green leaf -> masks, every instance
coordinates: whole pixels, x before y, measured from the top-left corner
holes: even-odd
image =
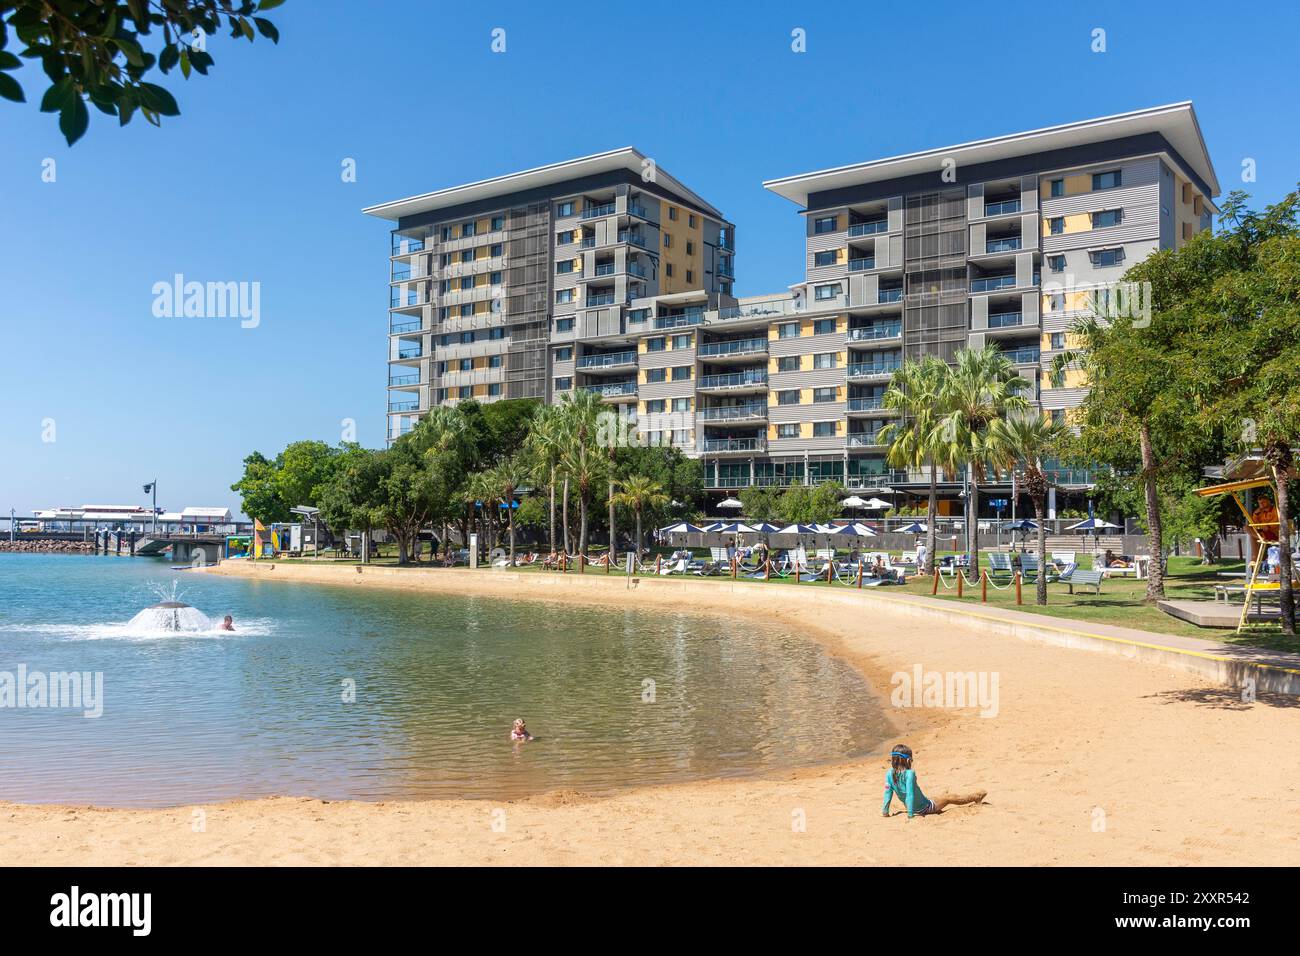
[[[139,87],[143,104],[148,110],[163,116],[177,116],[180,112],[177,104],[171,93],[159,85],[141,82]]]
[[[240,28],[244,36],[252,42],[255,38],[255,33],[252,24],[246,19],[241,18],[238,22]]]
[[[263,0],[258,6],[259,12],[264,12],[280,6],[286,1],[284,0]]]
[[[0,70],[11,70],[19,68],[22,64],[18,57],[13,54],[6,51],[0,50]]]
[[[177,44],[171,44],[163,48],[159,58],[158,64],[160,69],[163,73],[169,72],[178,62],[182,62],[182,69],[188,76],[188,73],[183,62],[185,58],[183,51],[178,50]]]
[[[60,115],[59,126],[69,146],[73,145],[85,132],[88,127],[89,119],[88,111],[84,102],[79,95],[74,95],[73,101],[63,109]]]
[[[259,33],[278,44],[279,36],[277,28],[267,19],[254,17],[253,21]]]
[[[117,37],[112,41],[121,51],[126,57],[129,63],[134,66],[140,67],[145,65],[145,60],[142,48],[133,40],[123,37]]]
[[[183,76],[187,79],[191,76],[191,63],[188,50],[182,50],[179,55],[180,68]]]
[[[4,73],[0,73],[0,97],[16,102],[22,103],[25,102],[25,97],[19,84],[10,76]]]
[[[46,90],[42,98],[40,109],[43,112],[60,112],[68,107],[72,99],[77,97],[71,76],[65,76]]]

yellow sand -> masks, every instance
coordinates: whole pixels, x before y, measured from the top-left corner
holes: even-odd
[[[917,751],[916,769],[926,793],[987,789],[987,802],[927,818],[880,817],[884,759],[785,774],[778,778],[713,781],[634,791],[603,799],[563,792],[502,804],[475,801],[343,802],[282,798],[147,811],[0,804],[0,859],[11,864],[930,864],[1293,864],[1300,860],[1300,714],[1291,698],[1242,703],[1237,693],[1158,665],[980,633],[898,612],[867,597],[831,602],[792,587],[728,589],[701,582],[642,581],[633,591],[604,576],[532,575],[526,585],[489,571],[417,571],[385,576],[346,568],[278,564],[272,572],[232,562],[216,573],[337,581],[350,586],[470,591],[552,600],[686,607],[778,619],[856,664],[888,703],[891,674],[921,664],[929,671],[995,671],[999,677],[999,714],[985,719],[975,711],[892,710],[900,736]]]

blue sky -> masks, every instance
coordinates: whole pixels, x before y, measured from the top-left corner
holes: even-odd
[[[1183,3],[1176,13],[1158,4],[938,4],[676,3],[454,4],[293,0],[272,13],[282,43],[209,40],[217,64],[208,78],[167,78],[183,112],[157,130],[138,118],[125,130],[94,110],[88,135],[66,148],[52,116],[36,111],[44,76],[33,66],[16,73],[32,104],[0,103],[0,328],[5,348],[0,378],[0,509],[144,501],[140,483],[157,477],[163,506],[238,504],[230,488],[249,449],[273,453],[297,437],[339,441],[343,419],[353,419],[362,444],[382,445],[385,402],[387,223],[360,215],[364,205],[625,145],[634,145],[720,208],[737,224],[737,294],[775,291],[800,278],[802,235],[794,205],[761,189],[763,179],[1186,99],[1193,100],[1224,190],[1247,187],[1260,204],[1276,200],[1300,179],[1293,45],[1300,16],[1292,5]],[[243,329],[237,319],[155,317],[152,286],[178,273],[190,280],[261,283],[260,325]],[[1258,182],[1241,184],[1242,159],[1255,159]],[[806,30],[807,53],[790,51],[794,28]],[[505,29],[505,53],[489,49],[494,28]],[[357,182],[342,182],[341,163],[356,160]],[[1105,29],[1106,52],[1090,49],[1096,28]],[[55,159],[55,182],[42,182],[42,163]]]

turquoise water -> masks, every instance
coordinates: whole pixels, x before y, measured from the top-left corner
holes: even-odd
[[[178,572],[153,559],[0,553],[0,673],[103,672],[103,716],[86,719],[81,709],[0,706],[0,800],[128,806],[162,806],[279,794],[338,799],[455,797],[505,799],[556,789],[604,792],[626,787],[768,771],[858,756],[880,747],[887,728],[860,675],[807,640],[777,627],[674,613],[577,608],[475,597],[450,597],[272,583]],[[172,598],[195,606],[215,622],[231,613],[237,629],[176,633],[129,623],[144,607]],[[524,717],[537,740],[516,746],[507,739],[513,718]],[[654,702],[644,702],[646,680],[654,681]],[[348,681],[355,682],[355,702],[343,700]]]

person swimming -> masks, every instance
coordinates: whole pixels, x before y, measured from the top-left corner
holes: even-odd
[[[226,631],[234,631],[233,620],[232,616],[228,614],[224,618],[219,628]]]
[[[525,722],[522,718],[517,718],[513,724],[510,736],[512,741],[530,741],[534,739],[532,735],[527,730]]]

